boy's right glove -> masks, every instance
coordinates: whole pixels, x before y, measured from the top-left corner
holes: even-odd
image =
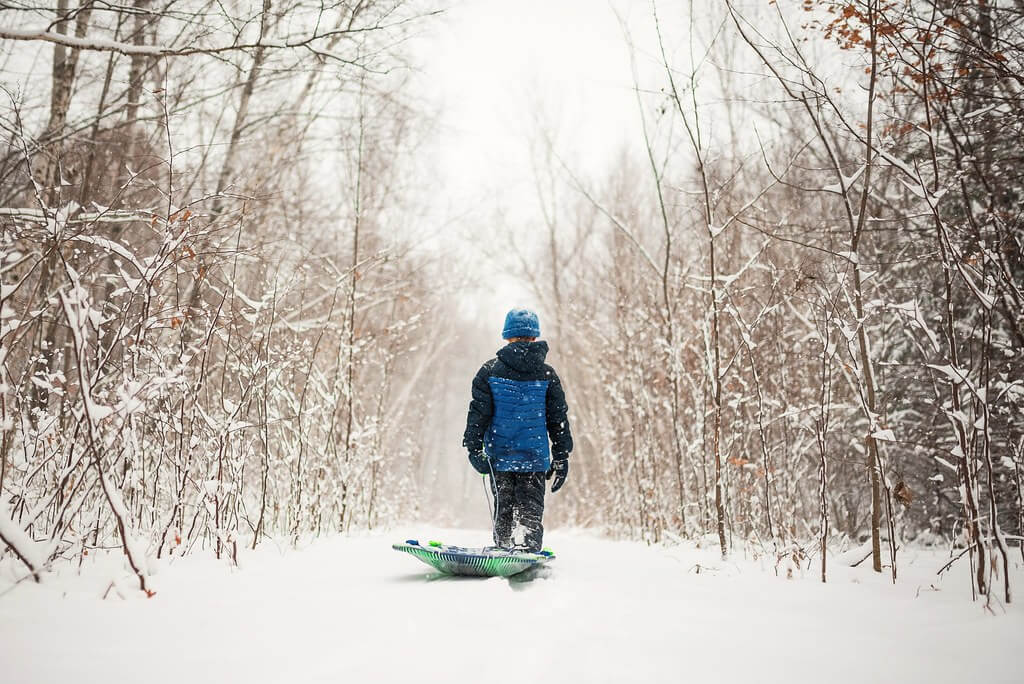
[[[480,474],[485,475],[490,472],[488,461],[486,455],[482,452],[470,452],[468,456],[470,462],[473,468]]]
[[[547,472],[546,477],[549,481],[554,477],[551,489],[552,493],[556,492],[562,487],[566,480],[569,469],[568,459],[566,458],[552,460],[550,469]]]

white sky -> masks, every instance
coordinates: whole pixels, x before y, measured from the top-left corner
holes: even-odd
[[[531,164],[531,138],[537,138],[538,116],[555,135],[558,152],[582,175],[598,175],[618,157],[624,144],[636,144],[638,120],[628,52],[621,27],[610,4],[603,0],[465,0],[455,3],[415,45],[425,97],[440,110],[439,128],[430,148],[441,191],[433,201],[433,220],[439,223],[463,216],[441,235],[448,249],[472,250],[477,239],[491,246],[504,237],[496,215],[503,215],[510,225],[521,225],[537,212]],[[494,275],[475,302],[483,310],[531,303],[522,282]],[[647,2],[622,3],[643,19],[650,13]]]
[[[642,89],[662,88],[665,79],[649,0],[454,0],[448,11],[433,21],[413,43],[413,59],[420,71],[414,82],[419,95],[439,113],[438,125],[425,150],[435,183],[423,225],[430,227],[440,250],[469,259],[478,287],[460,297],[464,315],[490,319],[517,305],[539,308],[525,284],[512,274],[502,274],[488,255],[509,249],[513,229],[517,245],[537,244],[528,234],[540,218],[531,155],[542,147],[541,130],[553,137],[556,151],[577,176],[600,183],[621,160],[624,149],[637,159],[645,158],[629,46],[620,18],[628,24]],[[669,60],[681,73],[689,68],[693,38],[693,60],[702,61],[703,48],[727,18],[721,6],[693,0],[693,35],[689,0],[656,0]],[[707,138],[727,137],[731,124],[740,138],[751,137],[755,122],[739,103],[738,121],[723,120],[713,66],[704,62],[698,87]],[[732,73],[734,96],[742,101],[760,81],[757,58],[732,34],[716,55]],[[778,30],[777,20],[760,0],[741,0],[738,5],[749,19],[768,13],[766,30]],[[834,56],[823,63],[827,70],[850,72],[852,67]],[[805,18],[801,6],[787,5],[794,27]],[[807,45],[807,54],[813,56],[822,45]],[[648,116],[655,100],[644,95]]]
[[[507,192],[531,192],[528,143],[537,114],[561,128],[562,140],[579,153],[578,161],[591,168],[604,165],[636,121],[636,108],[631,91],[629,59],[618,23],[609,5],[601,0],[527,0],[512,3],[505,0],[466,0],[455,5],[441,21],[425,53],[424,72],[436,100],[443,108],[439,163],[450,189],[466,194],[503,188]]]

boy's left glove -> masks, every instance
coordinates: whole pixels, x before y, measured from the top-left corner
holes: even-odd
[[[473,468],[480,474],[485,475],[490,472],[488,461],[486,455],[482,452],[470,452],[468,456],[470,462]]]
[[[554,477],[551,488],[552,493],[556,492],[562,487],[566,480],[569,469],[568,458],[552,459],[550,469],[546,472],[546,477],[549,481]]]

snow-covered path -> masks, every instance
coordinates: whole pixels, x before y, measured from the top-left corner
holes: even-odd
[[[207,558],[185,558],[163,566],[155,581],[159,593],[153,598],[99,599],[112,573],[100,563],[77,576],[51,577],[42,587],[23,583],[0,598],[0,680],[6,684],[26,682],[282,682],[448,682],[468,679],[487,682],[830,682],[1021,682],[1024,674],[1018,654],[1024,641],[1024,613],[1018,605],[995,617],[969,601],[967,581],[958,572],[932,587],[937,554],[904,553],[903,580],[896,588],[863,569],[835,568],[829,585],[819,584],[813,571],[792,581],[776,576],[768,559],[716,563],[714,551],[682,547],[650,547],[554,530],[546,540],[559,554],[548,571],[530,581],[439,577],[414,558],[391,551],[390,542],[416,535],[406,528],[391,533],[321,540],[300,551],[280,553],[270,544],[244,558],[241,570]],[[434,535],[448,542],[471,544],[487,537],[484,532],[448,531]],[[2,566],[0,592],[9,587],[12,567]]]

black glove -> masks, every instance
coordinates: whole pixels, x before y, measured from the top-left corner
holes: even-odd
[[[490,469],[486,455],[482,452],[470,452],[468,456],[470,462],[473,468],[480,474],[489,474]]]
[[[566,480],[569,470],[569,466],[567,458],[560,458],[552,460],[550,469],[546,472],[546,477],[549,481],[554,475],[554,480],[551,487],[551,493],[557,492],[562,487]]]

